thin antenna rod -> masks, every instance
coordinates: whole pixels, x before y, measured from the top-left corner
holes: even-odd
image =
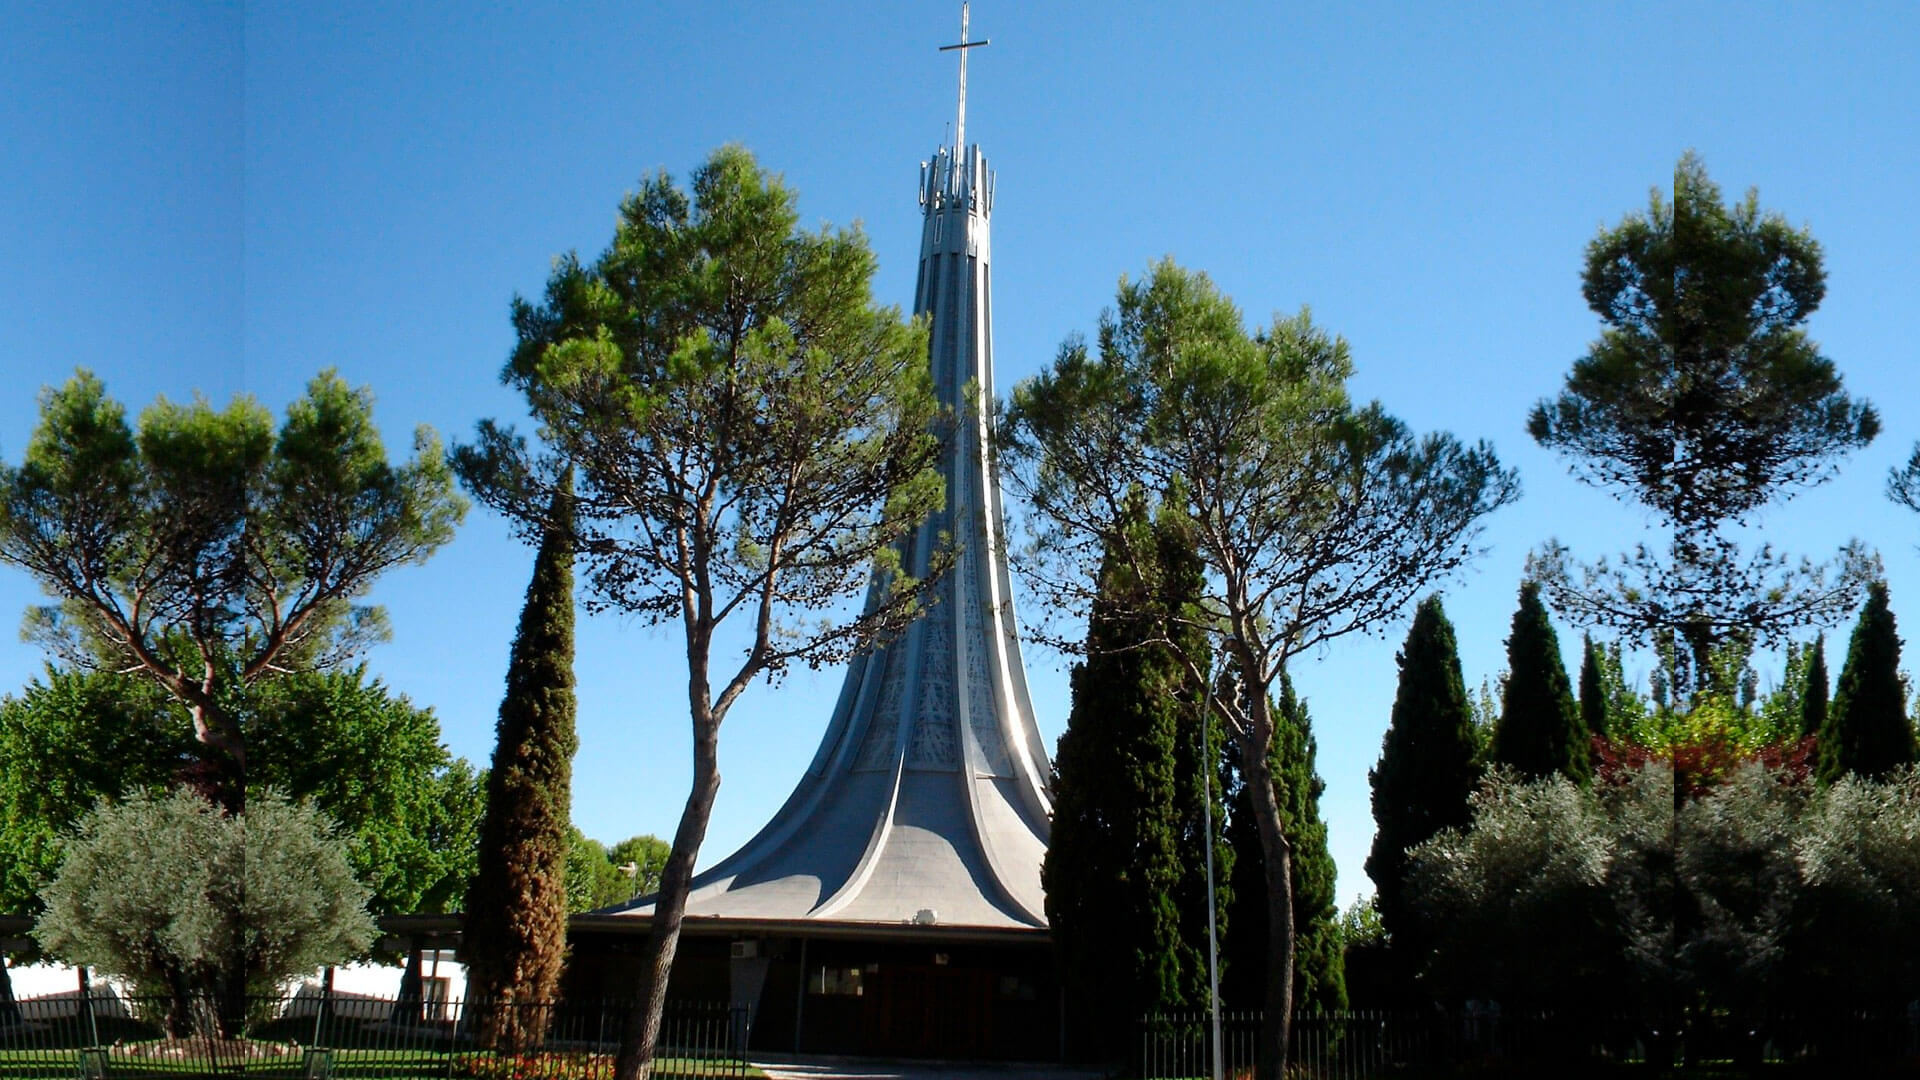
[[[967,50],[990,44],[990,39],[968,41],[969,21],[969,0],[963,0],[960,41],[955,44],[940,47],[940,51],[959,51],[959,76],[957,121],[955,129],[955,160],[963,159],[966,151],[965,130],[967,79]]]

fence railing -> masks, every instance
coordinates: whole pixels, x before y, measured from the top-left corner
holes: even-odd
[[[614,999],[511,1006],[427,998],[400,999],[305,990],[287,997],[253,997],[225,1005],[211,999],[127,998],[98,987],[86,995],[74,993],[18,1001],[18,1017],[0,1024],[0,1080],[70,1080],[77,1077],[180,1079],[188,1076],[365,1080],[425,1080],[432,1077],[477,1080],[601,1080],[611,1075],[618,1037],[633,1003]],[[746,1076],[747,1011],[722,1004],[668,1003],[653,1075],[667,1079]],[[535,1047],[520,1053],[495,1052],[481,1044],[491,1014],[491,1023],[546,1033]]]
[[[1322,1080],[1359,1080],[1436,1060],[1436,1047],[1446,1034],[1432,1017],[1381,1012],[1301,1013],[1292,1024],[1288,1062],[1296,1074]],[[1136,1075],[1145,1078],[1201,1078],[1211,1076],[1210,1022],[1205,1011],[1160,1014],[1143,1018]],[[1220,1025],[1223,1072],[1229,1078],[1251,1075],[1257,1061],[1261,1012],[1222,1012]]]
[[[1300,1014],[1293,1021],[1289,1049],[1290,1075],[1315,1080],[1367,1080],[1409,1069],[1502,1061],[1546,1063],[1579,1061],[1642,1064],[1717,1063],[1744,1066],[1805,1062],[1838,1063],[1920,1060],[1920,1009],[1896,1013],[1837,1013],[1814,1017],[1778,1015],[1740,1021],[1727,1017],[1692,1017],[1654,1024],[1645,1017],[1563,1013],[1433,1012],[1352,1012]],[[1142,1019],[1134,1075],[1152,1080],[1211,1077],[1211,1026],[1204,1011],[1156,1014]],[[1228,1079],[1251,1076],[1257,1061],[1261,1012],[1222,1012],[1220,1025],[1223,1072]]]

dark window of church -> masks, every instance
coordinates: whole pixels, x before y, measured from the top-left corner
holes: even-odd
[[[816,970],[810,984],[810,992],[816,995],[843,996],[864,996],[864,977],[861,968],[839,968],[823,967]]]

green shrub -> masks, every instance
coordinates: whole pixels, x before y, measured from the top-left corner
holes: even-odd
[[[196,990],[230,990],[239,979],[252,992],[268,992],[291,977],[365,952],[376,930],[364,907],[370,891],[354,878],[332,823],[311,806],[290,803],[272,792],[251,799],[245,813],[231,818],[196,794],[183,790],[167,795],[146,793],[116,805],[103,802],[81,820],[58,872],[43,894],[48,906],[33,930],[42,948],[54,956],[132,980],[144,991],[179,995]]]

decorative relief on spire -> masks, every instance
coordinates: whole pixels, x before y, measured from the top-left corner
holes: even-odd
[[[906,763],[908,768],[923,770],[951,770],[957,768],[958,756],[955,735],[955,643],[953,639],[953,578],[949,575],[937,588],[938,598],[926,616],[918,698],[912,736]]]
[[[885,670],[878,702],[871,715],[855,767],[855,771],[881,771],[890,767],[893,762],[901,696],[907,662],[907,652],[903,638],[896,647],[882,654]]]
[[[1001,731],[995,699],[989,641],[994,629],[985,618],[978,587],[984,568],[979,564],[976,545],[970,545],[965,556],[968,567],[968,586],[965,599],[966,643],[968,658],[968,722],[973,739],[982,752],[982,765],[989,774],[996,777],[1012,777],[1012,766]]]

